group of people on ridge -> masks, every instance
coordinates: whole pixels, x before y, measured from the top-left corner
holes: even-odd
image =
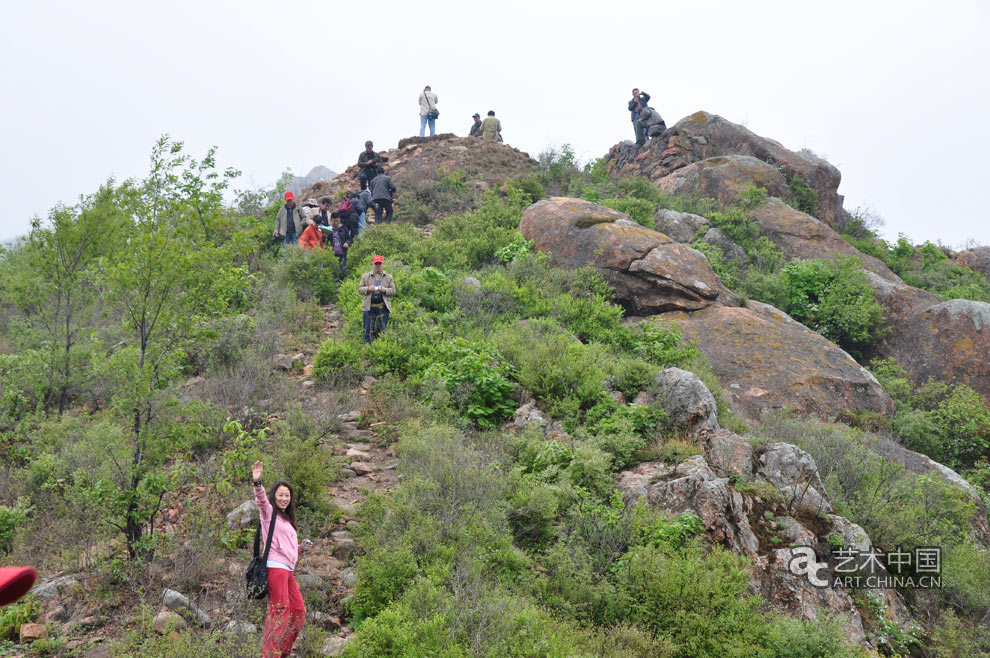
[[[439,99],[428,84],[419,95],[420,137],[424,137],[428,125],[430,136],[435,136],[435,124],[440,112],[436,107]],[[474,121],[470,128],[468,136],[475,137],[502,142],[501,127],[500,120],[496,118],[494,110],[489,110],[486,118],[482,121],[480,114],[476,113],[472,116]]]

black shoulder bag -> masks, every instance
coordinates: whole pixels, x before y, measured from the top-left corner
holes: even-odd
[[[427,101],[428,107],[430,108],[427,116],[435,120],[439,117],[439,111],[432,104],[426,92],[424,92],[424,97]]]
[[[260,521],[255,535],[253,547],[253,557],[247,568],[245,575],[247,583],[247,598],[252,599],[264,599],[268,594],[267,563],[277,516],[277,512],[273,507],[272,515],[263,556],[259,556],[260,536]]]

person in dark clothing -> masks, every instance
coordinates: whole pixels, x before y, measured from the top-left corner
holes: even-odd
[[[666,128],[665,122],[657,110],[649,107],[644,107],[641,112],[641,117],[637,123],[638,129],[644,140],[638,144],[645,143],[645,140],[658,137],[663,133]]]
[[[371,180],[375,177],[377,169],[383,164],[383,158],[373,150],[373,142],[367,141],[365,144],[365,150],[359,155],[358,164],[361,168],[359,176],[361,189],[365,189]]]
[[[476,112],[473,116],[473,123],[470,129],[469,136],[472,137],[482,137],[482,123],[480,115]]]
[[[385,174],[384,168],[379,167],[377,176],[371,182],[370,188],[375,207],[376,223],[381,222],[391,222],[393,213],[393,195],[397,190],[391,178]]]
[[[648,106],[650,96],[647,92],[642,92],[637,88],[632,89],[632,98],[628,103],[628,108],[631,114],[631,118],[634,128],[635,135],[637,143],[642,143],[646,140],[642,134],[638,123],[641,116],[642,109]]]
[[[352,199],[355,209],[364,208],[359,212],[358,219],[358,229],[355,238],[359,237],[366,227],[367,221],[367,214],[369,209],[373,209],[374,205],[371,193],[369,189],[365,189],[354,195],[360,200],[360,204]]]
[[[340,218],[338,213],[332,213],[329,231],[325,231],[327,238],[327,242],[339,262],[339,279],[341,280],[346,277],[346,270],[347,252],[353,241],[353,234],[349,228],[340,222]]]
[[[311,216],[319,230],[321,230],[322,244],[325,246],[327,242],[327,234],[320,228],[330,226],[331,206],[331,201],[329,197],[323,197],[320,201],[319,209]]]

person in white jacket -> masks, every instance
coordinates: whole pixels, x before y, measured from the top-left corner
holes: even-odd
[[[435,135],[435,125],[436,119],[439,113],[436,107],[438,100],[437,95],[432,91],[430,86],[426,86],[419,97],[420,132],[419,135],[424,136],[427,124],[429,125],[430,135]]]

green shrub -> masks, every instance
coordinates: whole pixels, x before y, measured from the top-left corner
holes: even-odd
[[[339,270],[339,264],[331,250],[315,250],[308,252],[298,249],[288,249],[287,264],[285,270],[286,281],[296,292],[298,299],[303,300],[314,298],[321,304],[326,304],[336,300],[337,292],[337,284],[335,276]]]
[[[590,408],[602,397],[607,358],[603,350],[595,345],[585,345],[563,332],[551,322],[539,322],[534,320],[525,325],[521,324],[499,330],[494,337],[499,349],[515,366],[515,376],[518,382],[541,402],[541,408],[545,408],[554,417],[576,417],[580,410]]]
[[[886,332],[883,310],[874,298],[872,289],[863,273],[858,259],[852,257],[830,260],[814,259],[790,263],[781,269],[780,275],[786,286],[784,300],[766,300],[782,309],[798,321],[828,338],[855,356],[863,356]]]
[[[0,640],[17,640],[20,626],[25,623],[32,623],[36,622],[41,612],[41,604],[35,595],[25,597],[16,603],[0,608]]]
[[[659,367],[642,359],[626,357],[614,361],[610,369],[609,384],[615,389],[622,392],[628,398],[632,398],[641,391],[646,390],[652,385],[654,378],[659,371]]]
[[[817,217],[818,213],[816,192],[808,186],[807,182],[801,177],[797,175],[788,175],[786,178],[788,185],[794,197],[794,205],[796,209],[813,217]]]
[[[322,343],[313,360],[313,369],[312,376],[319,381],[349,382],[355,380],[360,374],[362,370],[361,353],[361,344],[351,340],[341,340],[327,339]]]
[[[377,614],[398,598],[411,583],[420,571],[415,557],[407,546],[393,546],[386,548],[377,548],[362,556],[358,557],[357,568],[360,575],[354,590],[354,597],[347,606],[354,622],[358,624],[363,620]]]
[[[767,190],[761,186],[749,185],[738,192],[738,204],[743,208],[747,210],[752,210],[765,204],[767,200]]]
[[[521,233],[516,232],[511,241],[503,247],[497,250],[495,254],[497,260],[502,263],[509,263],[514,261],[519,257],[527,253],[531,253],[534,244],[533,241],[527,240]]]
[[[515,411],[514,389],[507,376],[511,371],[499,353],[489,347],[473,347],[461,338],[455,338],[440,349],[435,363],[426,370],[424,377],[442,381],[461,413],[481,427],[486,428],[496,428]]]
[[[528,203],[534,203],[542,199],[546,198],[546,192],[538,178],[534,176],[511,178],[505,181],[504,186],[507,192],[510,190],[515,190],[524,195]]]
[[[0,555],[8,553],[12,550],[15,533],[18,529],[24,526],[26,522],[31,509],[27,499],[22,497],[18,499],[15,505],[11,506],[0,505]]]
[[[516,471],[510,481],[507,515],[508,522],[517,544],[525,548],[536,549],[544,546],[554,535],[554,525],[558,512],[558,498],[554,487],[531,474],[526,474]]]
[[[656,210],[656,205],[651,201],[644,199],[632,197],[625,198],[609,198],[601,200],[601,205],[618,211],[626,214],[637,223],[651,230],[656,230],[654,218]]]

